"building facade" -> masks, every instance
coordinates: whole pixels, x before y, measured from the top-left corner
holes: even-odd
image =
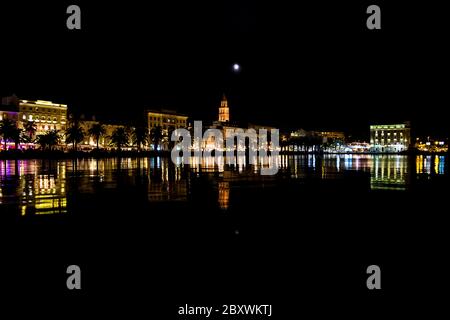
[[[18,106],[19,110],[19,128],[23,128],[24,123],[28,121],[34,122],[36,125],[36,135],[44,134],[50,130],[65,131],[67,127],[67,105],[54,103],[50,101],[38,100],[34,101],[24,100],[19,100]]]
[[[12,106],[4,105],[6,106],[0,106],[0,121],[2,121],[4,119],[8,119],[13,122],[16,123],[18,122],[19,114],[19,112]]]
[[[34,140],[38,135],[43,135],[52,130],[63,132],[67,129],[67,105],[54,103],[50,101],[40,100],[25,100],[19,99],[14,95],[1,98],[0,115],[0,121],[7,119],[11,120],[18,129],[25,130],[27,131],[27,142],[20,141],[19,148],[34,148]],[[15,147],[10,138],[8,139],[7,149]],[[64,135],[61,135],[62,141],[64,144]]]
[[[159,148],[167,151],[170,139],[169,135],[171,131],[180,128],[188,128],[188,116],[180,114],[172,110],[163,109],[159,110],[147,110],[147,118],[148,128],[150,135],[159,127],[161,131],[162,137]]]
[[[67,127],[67,105],[54,103],[50,101],[40,100],[22,100],[13,95],[8,97],[2,98],[2,105],[10,109],[8,112],[0,111],[1,118],[8,117],[15,121],[18,128],[23,129],[27,122],[34,122],[36,126],[36,131],[35,136],[47,133],[47,131],[52,130],[64,131]]]
[[[407,151],[411,143],[410,129],[410,125],[407,121],[407,123],[399,124],[375,125],[370,125],[370,150],[374,152],[398,152]]]
[[[323,143],[327,143],[335,141],[338,141],[344,143],[345,141],[345,136],[344,132],[338,131],[316,131],[315,134],[323,139]]]
[[[124,125],[120,124],[105,123],[95,120],[96,119],[88,120],[83,119],[78,121],[79,126],[81,127],[84,133],[84,139],[79,145],[80,150],[91,150],[97,148],[97,142],[94,137],[89,134],[89,130],[95,125],[101,124],[105,131],[99,138],[98,145],[100,149],[112,150],[114,147],[112,144],[111,137],[115,131],[119,128],[123,128],[129,131],[129,137],[128,146],[124,147],[123,149],[127,150],[128,147],[130,147],[131,138],[131,134],[130,134],[134,127],[128,127]]]

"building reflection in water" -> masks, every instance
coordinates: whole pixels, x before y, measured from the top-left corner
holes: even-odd
[[[182,173],[184,169],[179,162],[173,164],[170,158],[153,157],[151,158],[125,158],[89,159],[79,160],[76,162],[67,162],[70,173],[71,179],[75,180],[76,192],[88,194],[94,194],[103,190],[116,190],[119,188],[133,188],[146,191],[148,202],[176,201],[186,201],[188,196],[188,176]]]
[[[371,169],[370,185],[372,190],[405,190],[409,184],[410,175],[408,171],[408,158],[400,155],[374,155],[373,160],[374,164]]]
[[[66,181],[66,168],[64,163],[51,161],[27,160],[4,160],[0,162],[0,205],[13,205],[18,206],[21,215],[25,215],[34,214],[38,215],[45,214],[61,214],[67,212]]]
[[[230,182],[224,181],[220,181],[218,184],[218,201],[220,209],[225,210],[229,209],[230,193]]]
[[[148,158],[147,161],[151,163],[147,166],[151,169],[148,172],[148,199],[150,202],[167,201],[187,201],[189,185],[188,175],[183,174],[184,169],[181,162],[181,158],[176,164],[173,164],[171,159],[166,157],[164,158],[156,157],[158,158]]]
[[[411,183],[411,177],[412,173],[419,175],[425,175],[429,178],[433,175],[442,175],[446,174],[446,156],[439,155],[427,156],[416,156],[415,171],[414,170],[413,157],[404,155],[388,155],[348,154],[342,155],[327,154],[323,155],[282,155],[280,163],[280,171],[289,173],[290,178],[299,179],[307,178],[330,179],[337,179],[344,178],[344,171],[351,171],[364,172],[370,174],[370,186],[371,190],[406,190]]]
[[[441,175],[445,174],[445,165],[446,157],[441,155],[429,155],[423,156],[425,155],[421,155],[416,157],[416,174],[421,175],[425,174],[426,175]]]
[[[192,192],[198,192],[192,189],[192,182],[202,176],[208,185],[212,187],[216,186],[218,207],[223,210],[228,210],[233,199],[230,190],[239,184],[257,188],[262,185],[277,187],[281,183],[287,179],[303,181],[312,180],[351,179],[352,175],[345,174],[350,171],[360,172],[369,179],[371,190],[405,190],[419,178],[431,179],[435,176],[448,174],[447,157],[440,155],[421,155],[417,156],[391,155],[284,155],[267,159],[280,167],[276,176],[261,176],[260,169],[263,164],[249,165],[249,158],[235,156],[230,159],[223,159],[216,163],[214,157],[202,158],[200,162],[192,161],[191,165],[184,165],[182,157],[173,163],[170,157],[163,157],[112,159],[94,159],[53,161],[45,160],[0,160],[0,210],[7,207],[22,215],[61,214],[67,212],[67,197],[75,194],[109,194],[109,190],[133,189],[147,195],[147,201],[152,202],[177,201],[189,201]]]

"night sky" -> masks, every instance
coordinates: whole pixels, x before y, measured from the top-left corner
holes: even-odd
[[[0,95],[16,94],[23,99],[46,99],[69,104],[71,110],[111,118],[133,119],[140,116],[145,108],[166,108],[189,114],[194,119],[215,120],[223,91],[228,95],[232,119],[291,128],[344,130],[358,137],[368,138],[368,123],[412,120],[414,134],[448,134],[448,117],[444,114],[448,109],[449,84],[448,13],[439,2],[385,1],[330,1],[326,2],[272,1],[266,4],[260,1],[138,1],[129,1],[113,4],[109,1],[50,1],[16,1],[8,3],[0,3],[1,58]],[[82,11],[82,31],[66,30],[66,7],[71,4],[79,4]],[[366,7],[371,4],[379,4],[382,11],[382,30],[371,31],[366,29]],[[236,62],[241,65],[241,73],[233,73],[232,65]]]

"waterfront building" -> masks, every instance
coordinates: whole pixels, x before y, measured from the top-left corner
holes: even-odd
[[[323,142],[324,143],[328,143],[337,142],[344,143],[345,141],[345,136],[344,132],[338,131],[315,131],[315,135],[322,138]]]
[[[2,105],[10,108],[11,112],[15,113],[14,117],[18,128],[23,129],[27,122],[34,122],[36,125],[36,131],[35,135],[45,134],[48,130],[56,130],[65,131],[67,124],[67,111],[68,109],[66,104],[52,103],[54,102],[43,100],[28,100],[18,99],[15,95],[3,98],[2,99]],[[0,111],[0,113],[3,113],[2,118],[4,117],[4,112]],[[11,116],[13,114],[5,116]]]
[[[97,121],[94,116],[91,120],[82,119],[78,121],[79,126],[83,129],[84,135],[84,139],[79,145],[80,150],[91,150],[97,147],[96,140],[89,134],[89,130],[93,125],[101,124],[105,130],[104,134],[100,136],[99,141],[99,148],[109,150],[113,148],[112,144],[111,137],[114,131],[119,128],[124,128],[130,132],[134,129],[132,127],[128,127],[122,124],[116,124]],[[126,151],[127,147],[124,148]]]
[[[0,121],[2,121],[4,119],[8,119],[12,121],[13,123],[17,123],[19,115],[19,113],[15,107],[14,106],[6,105],[1,105],[0,108]]]
[[[50,130],[65,131],[67,124],[67,105],[54,103],[50,101],[38,100],[34,101],[24,100],[19,100],[19,128],[23,128],[25,123],[28,121],[32,121],[36,123],[36,135],[44,134]]]
[[[394,124],[372,125],[370,127],[370,150],[373,152],[400,152],[408,150],[411,142],[410,131],[410,124],[407,122],[402,124]]]
[[[44,134],[50,130],[59,130],[63,131],[66,129],[67,121],[67,105],[65,104],[54,103],[50,101],[40,100],[27,100],[19,99],[14,95],[2,99],[2,104],[13,109],[10,109],[18,114],[16,119],[18,128],[23,129],[28,121],[36,123],[36,135]]]
[[[40,135],[46,134],[49,130],[65,131],[67,126],[67,112],[68,108],[66,104],[61,104],[43,100],[26,100],[20,99],[17,96],[13,95],[1,99],[2,106],[0,108],[0,121],[4,119],[9,119],[20,129],[25,129],[29,123],[33,123],[36,130],[31,138],[33,139]]]
[[[438,153],[444,153],[448,152],[448,139],[442,139],[431,137],[427,136],[429,137],[417,137],[414,145],[415,149],[421,152]]]
[[[188,128],[188,116],[178,113],[173,110],[162,109],[160,110],[147,110],[147,119],[148,129],[151,136],[152,132],[158,128],[161,130],[162,137],[159,148],[162,150],[168,150],[169,140],[170,142],[170,135],[173,130],[180,128]]]

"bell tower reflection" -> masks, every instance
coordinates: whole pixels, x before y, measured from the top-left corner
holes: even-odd
[[[219,181],[218,184],[218,201],[220,209],[225,210],[229,209],[230,190],[230,186],[229,182],[225,181]]]

